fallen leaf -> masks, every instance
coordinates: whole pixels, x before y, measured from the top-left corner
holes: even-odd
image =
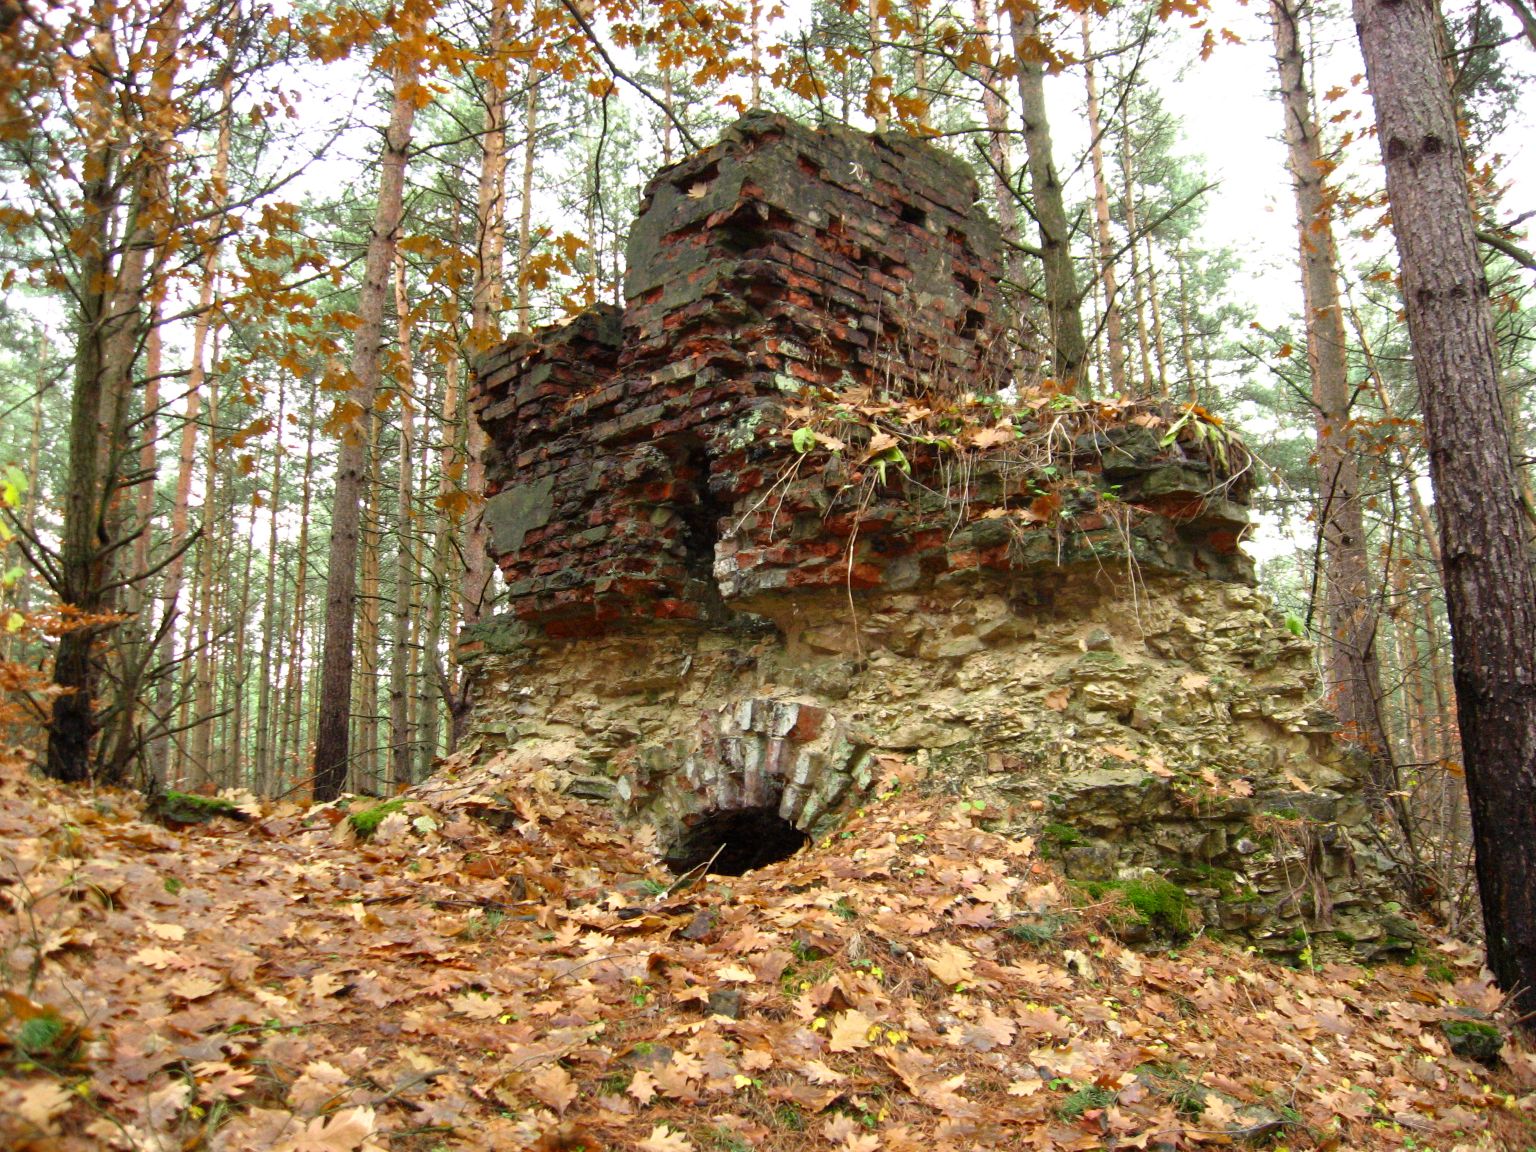
[[[672,1130],[667,1125],[656,1125],[648,1137],[635,1146],[645,1152],[691,1152],[693,1145],[685,1136]]]
[[[275,1146],[273,1152],[354,1152],[372,1146],[369,1140],[375,1129],[375,1113],[371,1107],[361,1106],[342,1110],[329,1117],[316,1117],[297,1132]]]
[[[573,1076],[558,1064],[551,1064],[529,1079],[527,1086],[530,1093],[561,1116],[580,1092]]]
[[[160,947],[148,947],[138,951],[130,958],[135,962],[159,970],[171,967],[183,968],[188,966],[188,962],[175,952]]]
[[[647,1104],[656,1097],[658,1091],[655,1080],[650,1073],[642,1069],[636,1072],[627,1087],[626,1092],[642,1105]]]
[[[975,977],[974,967],[975,957],[966,950],[946,941],[939,944],[923,953],[924,964],[937,980],[950,987],[973,981]]]
[[[848,1077],[832,1068],[819,1059],[812,1059],[801,1069],[812,1083],[823,1086],[847,1081]]]
[[[828,1049],[835,1053],[855,1051],[870,1046],[868,1035],[875,1022],[856,1009],[851,1009],[833,1017],[828,1043]]]
[[[8,1111],[47,1133],[55,1132],[54,1120],[65,1112],[78,1098],[68,1087],[56,1080],[40,1080],[6,1088],[0,1095],[0,1111]]]

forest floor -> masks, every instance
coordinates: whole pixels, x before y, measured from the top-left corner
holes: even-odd
[[[1241,1144],[1287,1149],[1536,1149],[1536,1056],[1508,1045],[1492,1068],[1453,1055],[1441,1022],[1499,1007],[1472,951],[1455,943],[1425,945],[1426,962],[1411,967],[1290,969],[1209,939],[1153,954],[1122,949],[1105,926],[1114,909],[1071,910],[1068,887],[1028,843],[983,832],[973,809],[892,786],[828,842],[756,872],[671,891],[643,841],[598,810],[504,778],[499,766],[439,773],[362,839],[339,807],[246,804],[245,816],[174,830],[144,820],[139,796],[54,787],[11,756],[0,770],[0,1146],[20,1152],[109,1148],[305,1152],[456,1149],[802,1150],[1174,1149]]]

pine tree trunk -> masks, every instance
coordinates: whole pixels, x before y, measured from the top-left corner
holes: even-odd
[[[1160,396],[1167,400],[1169,396],[1168,373],[1164,335],[1157,282],[1156,269],[1150,234],[1143,237],[1146,270],[1147,300],[1151,321],[1153,349],[1155,357]]]
[[[262,634],[258,662],[258,693],[253,761],[254,791],[261,796],[269,791],[273,773],[270,733],[274,672],[274,645],[279,633],[279,624],[274,615],[277,610],[277,586],[279,582],[279,511],[281,507],[284,414],[286,395],[284,377],[279,377],[277,400],[276,439],[272,466],[268,512],[268,531],[265,561],[265,582],[262,605]]]
[[[1332,226],[1333,199],[1326,183],[1327,164],[1305,77],[1306,62],[1294,0],[1271,0],[1270,10],[1290,172],[1293,186],[1316,434],[1327,634],[1326,661],[1334,707],[1343,730],[1360,743],[1369,758],[1373,801],[1383,807],[1398,790],[1392,745],[1381,713],[1381,676],[1375,646],[1378,616],[1366,544],[1357,455],[1350,441],[1352,389],[1349,382],[1344,314],[1338,288],[1338,257]]]
[[[1532,571],[1519,477],[1513,461],[1503,412],[1487,283],[1477,248],[1454,109],[1437,46],[1439,14],[1432,0],[1355,0],[1354,12],[1373,100],[1402,275],[1402,285],[1439,520],[1447,606],[1451,624],[1454,678],[1489,966],[1528,1031],[1536,1027],[1536,790],[1536,575]]]
[[[439,693],[450,719],[447,752],[454,751],[456,727],[453,722],[455,700],[450,671],[443,666],[438,649],[446,621],[452,618],[456,603],[457,584],[448,577],[454,549],[457,520],[453,511],[457,473],[461,470],[456,445],[458,411],[462,403],[459,384],[460,361],[453,357],[445,366],[437,504],[438,512],[428,609],[428,643],[425,649],[427,675],[431,677],[434,694],[430,709],[430,726],[423,729],[423,740],[429,757],[436,755],[439,742],[438,727],[439,710],[434,700]],[[457,663],[457,630],[449,624],[449,669]]]
[[[993,13],[986,0],[972,0],[972,22],[976,33],[985,39],[986,47],[977,70],[984,116],[987,128],[987,152],[1000,229],[1005,241],[1017,242],[1020,238],[1017,207],[1010,184],[1012,169],[1007,106],[1001,88],[1003,80],[992,63],[996,51]],[[1011,248],[1004,255],[1005,274],[1016,280],[1016,256]]]
[[[295,777],[302,774],[301,766],[310,763],[306,718],[308,714],[305,670],[308,664],[305,654],[311,650],[305,634],[308,622],[309,521],[313,500],[316,425],[318,404],[318,387],[312,377],[306,408],[305,444],[298,526],[299,532],[295,547],[295,568],[292,597],[293,603],[288,648],[288,666],[284,692],[286,718],[278,747],[293,768]]]
[[[1084,9],[1081,20],[1086,90],[1086,110],[1090,140],[1090,158],[1094,187],[1095,221],[1099,255],[1098,269],[1104,304],[1104,321],[1108,375],[1111,391],[1118,395],[1126,395],[1125,339],[1118,297],[1117,277],[1113,258],[1114,240],[1111,229],[1108,191],[1102,145],[1103,128],[1100,114],[1096,72],[1091,42],[1090,14]]]
[[[354,625],[359,533],[373,404],[379,381],[384,319],[393,254],[402,215],[405,171],[415,111],[409,70],[402,61],[395,66],[392,108],[382,155],[379,193],[366,256],[351,370],[350,418],[339,453],[327,569],[324,641],[314,763],[314,794],[321,801],[337,798],[345,783],[349,762],[352,677],[354,662]]]
[[[356,735],[351,767],[351,791],[377,794],[379,782],[379,723],[378,710],[380,619],[379,571],[382,534],[380,424],[375,420],[370,422],[369,444],[364,486],[365,497],[360,533],[360,592],[358,598],[355,674],[352,711],[354,715]]]
[[[1151,343],[1147,323],[1138,242],[1137,201],[1131,152],[1129,124],[1124,124],[1121,131],[1119,153],[1121,172],[1123,209],[1129,242],[1131,305],[1135,320],[1142,379],[1140,394],[1147,395],[1155,390],[1151,354]]]
[[[1070,246],[1070,231],[1063,190],[1055,168],[1044,90],[1044,52],[1039,33],[1039,12],[1024,6],[1010,16],[1032,200],[1039,229],[1055,376],[1061,391],[1088,394],[1087,367],[1088,353],[1081,313],[1081,303]]]
[[[207,416],[209,431],[205,456],[205,480],[199,539],[194,641],[188,646],[194,651],[193,668],[191,764],[203,782],[211,779],[214,718],[214,702],[215,556],[218,547],[217,506],[219,491],[217,440],[219,390],[215,381],[209,381],[207,391]]]
[[[98,641],[112,626],[102,615],[113,607],[110,585],[121,541],[114,538],[113,504],[126,448],[127,410],[145,322],[143,311],[151,258],[163,232],[164,144],[154,126],[120,123],[114,84],[117,73],[116,12],[101,4],[97,9],[98,31],[90,46],[92,79],[84,115],[91,122],[92,154],[83,161],[82,218],[71,239],[80,271],[73,291],[79,313],[68,441],[68,469],[58,561],[60,598],[81,620],[60,635],[55,655],[53,682],[63,692],[55,701],[49,724],[45,770],[53,779],[80,783],[92,777],[91,746],[99,726],[95,696],[101,673]],[[159,11],[149,38],[155,63],[143,112],[152,117],[169,103],[178,65],[181,7],[174,2]],[[124,156],[127,135],[143,130],[148,139],[136,155]],[[126,195],[127,220],[120,236],[115,233]],[[122,699],[117,706],[132,709],[132,701]],[[115,770],[104,782],[119,783]]]
[[[197,457],[197,435],[201,392],[206,378],[205,354],[213,319],[213,305],[220,249],[218,241],[213,240],[204,255],[186,385],[186,405],[180,438],[176,487],[172,505],[170,546],[175,552],[164,573],[160,596],[163,623],[159,659],[163,672],[156,685],[155,710],[164,726],[175,709],[176,619],[183,582],[192,483]],[[208,190],[218,208],[214,236],[222,233],[223,209],[227,201],[227,184],[231,141],[232,75],[227,71],[222,86],[222,105],[214,160]],[[161,784],[168,779],[170,736],[160,734],[150,745],[150,772]]]
[[[396,546],[389,696],[390,718],[391,780],[398,791],[412,784],[413,744],[410,724],[409,671],[410,635],[415,577],[411,554],[413,526],[412,505],[414,446],[412,383],[412,351],[409,310],[406,293],[404,260],[396,252],[395,287],[400,424],[396,518]]]
[[[531,320],[528,279],[526,269],[529,260],[532,235],[532,198],[537,149],[539,77],[530,65],[527,76],[527,89],[525,107],[525,136],[522,169],[522,197],[520,205],[518,258],[521,267],[517,279],[517,303],[518,331],[531,332]],[[670,141],[671,122],[668,118],[668,140]]]
[[[866,14],[868,25],[869,54],[868,59],[870,76],[864,111],[873,119],[876,132],[886,132],[889,127],[889,98],[891,87],[891,78],[885,73],[879,27],[881,7],[880,0],[868,0]]]

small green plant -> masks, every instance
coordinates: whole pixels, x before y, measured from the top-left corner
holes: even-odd
[[[710,1130],[708,1137],[709,1142],[713,1147],[721,1149],[725,1152],[751,1152],[753,1146],[749,1143],[738,1133],[723,1126],[718,1126]]]
[[[773,1116],[775,1124],[779,1127],[788,1131],[797,1132],[805,1131],[805,1116],[797,1105],[786,1103],[778,1106],[774,1111]]]
[[[1078,1088],[1068,1096],[1058,1105],[1057,1112],[1062,1119],[1073,1120],[1080,1118],[1085,1112],[1110,1106],[1116,1100],[1116,1093],[1097,1084],[1088,1084]]]
[[[1455,983],[1457,978],[1454,968],[1446,962],[1436,957],[1431,957],[1425,959],[1424,966],[1425,977],[1437,983],[1450,984]]]
[[[18,1030],[14,1042],[19,1051],[32,1058],[46,1058],[65,1031],[65,1024],[57,1015],[47,1014],[33,1017],[25,1021]]]
[[[638,886],[643,894],[653,897],[662,895],[670,891],[671,885],[658,879],[647,877],[639,882]]]
[[[858,918],[858,912],[846,897],[840,897],[832,906],[832,911],[840,918],[846,921],[851,921]]]
[[[824,959],[826,954],[814,945],[802,939],[795,939],[790,942],[790,950],[798,961],[804,964],[809,964]]]
[[[365,839],[371,836],[386,817],[393,813],[402,811],[405,804],[404,797],[397,797],[376,806],[351,814],[347,818],[359,837]]]
[[[1284,623],[1286,630],[1296,637],[1304,637],[1306,633],[1305,625],[1301,618],[1293,613],[1288,613],[1285,618]]]
[[[1066,917],[1055,914],[1047,913],[1020,919],[1005,929],[1005,934],[1011,938],[1028,944],[1041,945],[1049,942],[1057,937],[1066,922]]]
[[[599,1082],[598,1089],[598,1096],[620,1096],[627,1090],[632,1079],[632,1073],[626,1072],[616,1072],[608,1075]]]
[[[1181,1116],[1197,1120],[1204,1113],[1206,1090],[1199,1082],[1190,1077],[1186,1070],[1179,1064],[1156,1062],[1139,1066],[1135,1070],[1141,1081],[1155,1093],[1168,1101]]]

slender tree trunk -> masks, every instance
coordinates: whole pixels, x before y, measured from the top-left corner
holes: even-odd
[[[1478,254],[1454,109],[1436,41],[1441,19],[1432,0],[1355,0],[1354,12],[1373,99],[1402,274],[1403,292],[1439,517],[1447,606],[1452,628],[1453,668],[1489,966],[1527,1031],[1536,1030],[1536,795],[1536,576],[1532,570],[1519,477],[1513,461],[1500,396],[1498,366],[1486,277]]]
[[[244,542],[245,563],[239,564],[235,579],[238,589],[233,598],[233,607],[225,617],[233,631],[232,651],[222,663],[224,675],[224,725],[226,736],[220,741],[216,778],[223,787],[256,787],[256,779],[252,771],[253,759],[246,754],[247,704],[247,684],[250,670],[247,640],[251,618],[250,606],[251,580],[256,534],[256,517],[253,509],[247,509],[246,535]],[[235,522],[233,517],[228,519],[231,544],[228,555],[235,556],[234,540]]]
[[[390,738],[392,783],[399,790],[412,784],[413,744],[410,723],[409,665],[411,624],[415,575],[411,552],[413,533],[412,496],[413,488],[414,438],[412,384],[412,350],[409,308],[406,293],[404,261],[396,253],[395,282],[400,423],[396,520],[397,525],[390,683]]]
[[[163,157],[156,133],[137,155],[125,158],[123,136],[137,126],[120,124],[114,85],[118,67],[115,31],[119,15],[106,2],[95,5],[97,33],[91,44],[93,77],[84,114],[94,143],[84,163],[83,217],[70,242],[78,254],[79,279],[75,287],[79,324],[68,440],[68,467],[59,550],[59,598],[79,618],[60,636],[54,662],[54,685],[61,690],[50,717],[45,767],[47,775],[64,782],[83,782],[91,777],[90,749],[99,725],[95,696],[101,673],[98,641],[112,626],[102,615],[113,606],[108,588],[117,551],[112,510],[125,449],[127,407],[142,334],[149,261],[164,230]],[[161,10],[149,37],[153,63],[145,112],[152,116],[169,102],[177,67],[181,8],[175,2]],[[127,196],[127,220],[119,243],[114,224]]]
[[[280,377],[278,386],[276,432],[269,495],[267,547],[264,561],[265,575],[262,609],[262,635],[258,663],[258,691],[253,762],[254,790],[259,794],[266,794],[270,788],[273,772],[270,733],[275,658],[274,645],[279,633],[278,621],[274,617],[277,607],[277,586],[279,582],[279,512],[281,508],[284,416],[286,395],[284,378]]]
[[[865,113],[873,119],[876,132],[886,132],[889,127],[890,92],[892,80],[885,72],[879,27],[880,19],[880,0],[868,0],[866,15],[868,23],[870,81],[865,103]]]
[[[205,457],[205,474],[199,545],[195,623],[195,639],[191,647],[195,650],[191,753],[192,765],[204,781],[211,779],[215,701],[214,682],[215,671],[214,642],[216,631],[216,555],[221,534],[218,529],[219,467],[217,443],[219,390],[216,381],[209,381],[207,389],[208,434]]]
[[[532,228],[532,198],[537,151],[538,111],[538,91],[540,80],[531,65],[527,74],[527,89],[525,101],[525,134],[522,169],[522,180],[518,242],[519,273],[517,277],[517,306],[518,328],[520,332],[531,332],[531,320],[529,294],[529,282],[526,271],[531,254]],[[670,142],[670,118],[667,123]]]
[[[439,730],[439,697],[436,673],[442,636],[442,603],[447,557],[438,558],[437,551],[443,543],[441,533],[448,518],[440,503],[446,495],[443,476],[439,475],[436,481],[438,508],[434,531],[432,561],[415,565],[422,578],[417,598],[426,597],[426,610],[413,613],[413,623],[417,637],[413,652],[412,682],[414,686],[414,700],[417,761],[412,768],[413,778],[419,780],[429,775],[438,749]],[[426,482],[433,474],[434,437],[424,414],[446,410],[446,388],[440,393],[434,383],[424,405],[423,433],[420,437],[419,474],[423,481],[422,508],[427,506]],[[457,374],[458,357],[449,357],[443,375]],[[425,550],[425,539],[418,536],[418,546]],[[443,445],[437,444],[439,464]]]
[[[163,672],[156,685],[154,709],[164,726],[175,707],[175,623],[183,581],[192,484],[196,462],[200,396],[206,377],[206,350],[214,318],[213,306],[221,245],[215,239],[204,255],[191,343],[184,414],[179,445],[177,478],[172,507],[170,546],[176,552],[165,571],[160,596],[162,608],[162,635],[159,660]],[[218,209],[214,235],[222,233],[231,145],[232,75],[227,71],[222,86],[222,105],[209,191]],[[162,733],[150,743],[150,770],[158,782],[166,781],[169,766],[170,738]]]
[[[1384,807],[1398,790],[1391,741],[1381,713],[1381,677],[1375,645],[1378,615],[1368,557],[1357,456],[1350,437],[1352,392],[1349,380],[1344,312],[1338,288],[1338,257],[1332,226],[1333,199],[1325,179],[1328,168],[1305,74],[1306,61],[1295,0],[1271,0],[1270,11],[1288,157],[1295,200],[1299,258],[1305,310],[1308,364],[1312,382],[1321,508],[1318,522],[1323,541],[1327,666],[1334,706],[1341,725],[1369,755],[1373,802]]]
[[[433,577],[429,590],[428,644],[425,650],[427,671],[450,717],[448,752],[454,751],[456,726],[452,721],[456,705],[450,670],[457,662],[457,630],[449,624],[449,667],[444,669],[438,649],[445,622],[453,616],[456,602],[456,582],[449,580],[457,523],[454,508],[457,476],[461,469],[457,449],[458,412],[461,402],[459,382],[460,361],[453,357],[445,366],[437,504],[438,514],[434,548]],[[434,702],[429,711],[430,727],[422,733],[429,756],[436,756],[439,740],[437,722],[440,713]]]
[[[672,70],[669,66],[663,69],[663,99],[664,107],[662,152],[663,166],[670,166],[673,160],[673,136],[674,94]],[[519,298],[521,303],[524,293],[520,277]],[[520,325],[526,327],[526,320],[520,317]],[[529,101],[533,100],[533,90],[530,86]],[[530,130],[528,138],[531,144],[533,137]],[[526,259],[526,247],[522,251]],[[526,187],[524,201],[527,202]]]
[[[1154,254],[1149,233],[1143,239],[1146,268],[1147,298],[1151,320],[1153,348],[1159,383],[1159,394],[1165,399],[1169,397],[1168,369]]]
[[[1010,16],[1032,200],[1039,229],[1055,376],[1062,391],[1088,394],[1086,367],[1088,352],[1081,313],[1081,302],[1070,247],[1070,229],[1062,188],[1055,166],[1045,99],[1045,50],[1040,38],[1039,15],[1034,9],[1022,7]]]
[[[395,631],[390,648],[389,703],[390,729],[390,775],[397,788],[408,788],[412,782],[412,764],[415,760],[415,746],[410,729],[410,626],[415,605],[416,567],[412,560],[412,542],[415,537],[415,518],[412,514],[413,470],[416,460],[415,404],[410,343],[410,307],[406,299],[406,262],[395,255],[395,318],[399,365],[395,375],[399,382],[399,483],[395,490]]]
[[[1130,244],[1128,248],[1131,297],[1131,305],[1135,320],[1142,381],[1141,394],[1148,394],[1154,391],[1151,345],[1144,302],[1143,280],[1139,254],[1137,214],[1137,201],[1130,135],[1130,124],[1122,125],[1119,143],[1119,154],[1122,182],[1122,205]]]
[[[1007,106],[1002,91],[1003,80],[993,63],[997,47],[993,12],[986,0],[972,0],[972,21],[976,33],[985,39],[986,49],[978,66],[977,78],[981,88],[981,100],[987,128],[987,152],[1000,228],[1006,241],[1017,242],[1020,238],[1017,207],[1011,186],[1012,168]],[[1004,267],[1010,277],[1016,279],[1016,258],[1010,249],[1004,256]]]
[[[314,789],[317,800],[333,800],[342,790],[348,771],[359,527],[364,496],[366,458],[375,396],[379,380],[384,318],[393,254],[403,210],[404,179],[415,109],[409,68],[402,62],[395,65],[393,103],[382,154],[379,194],[367,251],[359,305],[360,322],[355,334],[348,405],[351,418],[339,452],[328,557],[324,643],[314,765]]]
[[[762,50],[761,43],[762,31],[761,24],[763,17],[761,0],[751,0],[749,10],[750,46],[750,76],[751,108],[761,107]]]
[[[39,474],[43,434],[46,388],[46,376],[50,346],[46,334],[40,330],[37,343],[37,365],[27,455],[27,476],[36,479]],[[30,569],[24,568],[21,576],[14,588],[14,602],[18,611],[26,612],[30,606],[31,586],[34,578]],[[25,539],[30,540],[36,537],[38,500],[34,497],[25,501],[23,512],[23,532]]]
[[[1081,18],[1087,105],[1086,109],[1090,139],[1090,159],[1094,185],[1095,221],[1099,255],[1098,270],[1104,303],[1104,316],[1109,384],[1112,392],[1121,396],[1127,392],[1125,361],[1125,340],[1118,296],[1108,191],[1102,145],[1103,129],[1100,113],[1096,71],[1091,41],[1091,16],[1085,8]]]
[[[1175,258],[1178,281],[1179,309],[1179,348],[1181,362],[1186,379],[1187,395],[1189,403],[1197,405],[1200,401],[1199,379],[1193,356],[1192,310],[1186,278],[1186,259],[1182,239],[1175,250]]]
[[[380,624],[379,570],[382,533],[380,424],[376,419],[370,423],[369,444],[364,486],[365,497],[360,534],[360,592],[358,599],[355,676],[352,708],[356,733],[351,768],[352,791],[377,794],[379,779],[379,725],[378,708]]]
[[[306,414],[304,462],[302,470],[298,537],[295,547],[295,567],[290,637],[288,645],[288,666],[284,692],[286,717],[283,736],[278,744],[297,776],[301,771],[300,766],[310,762],[305,720],[308,712],[306,693],[306,655],[311,649],[305,640],[308,620],[309,524],[312,505],[318,392],[316,381],[311,377]]]

